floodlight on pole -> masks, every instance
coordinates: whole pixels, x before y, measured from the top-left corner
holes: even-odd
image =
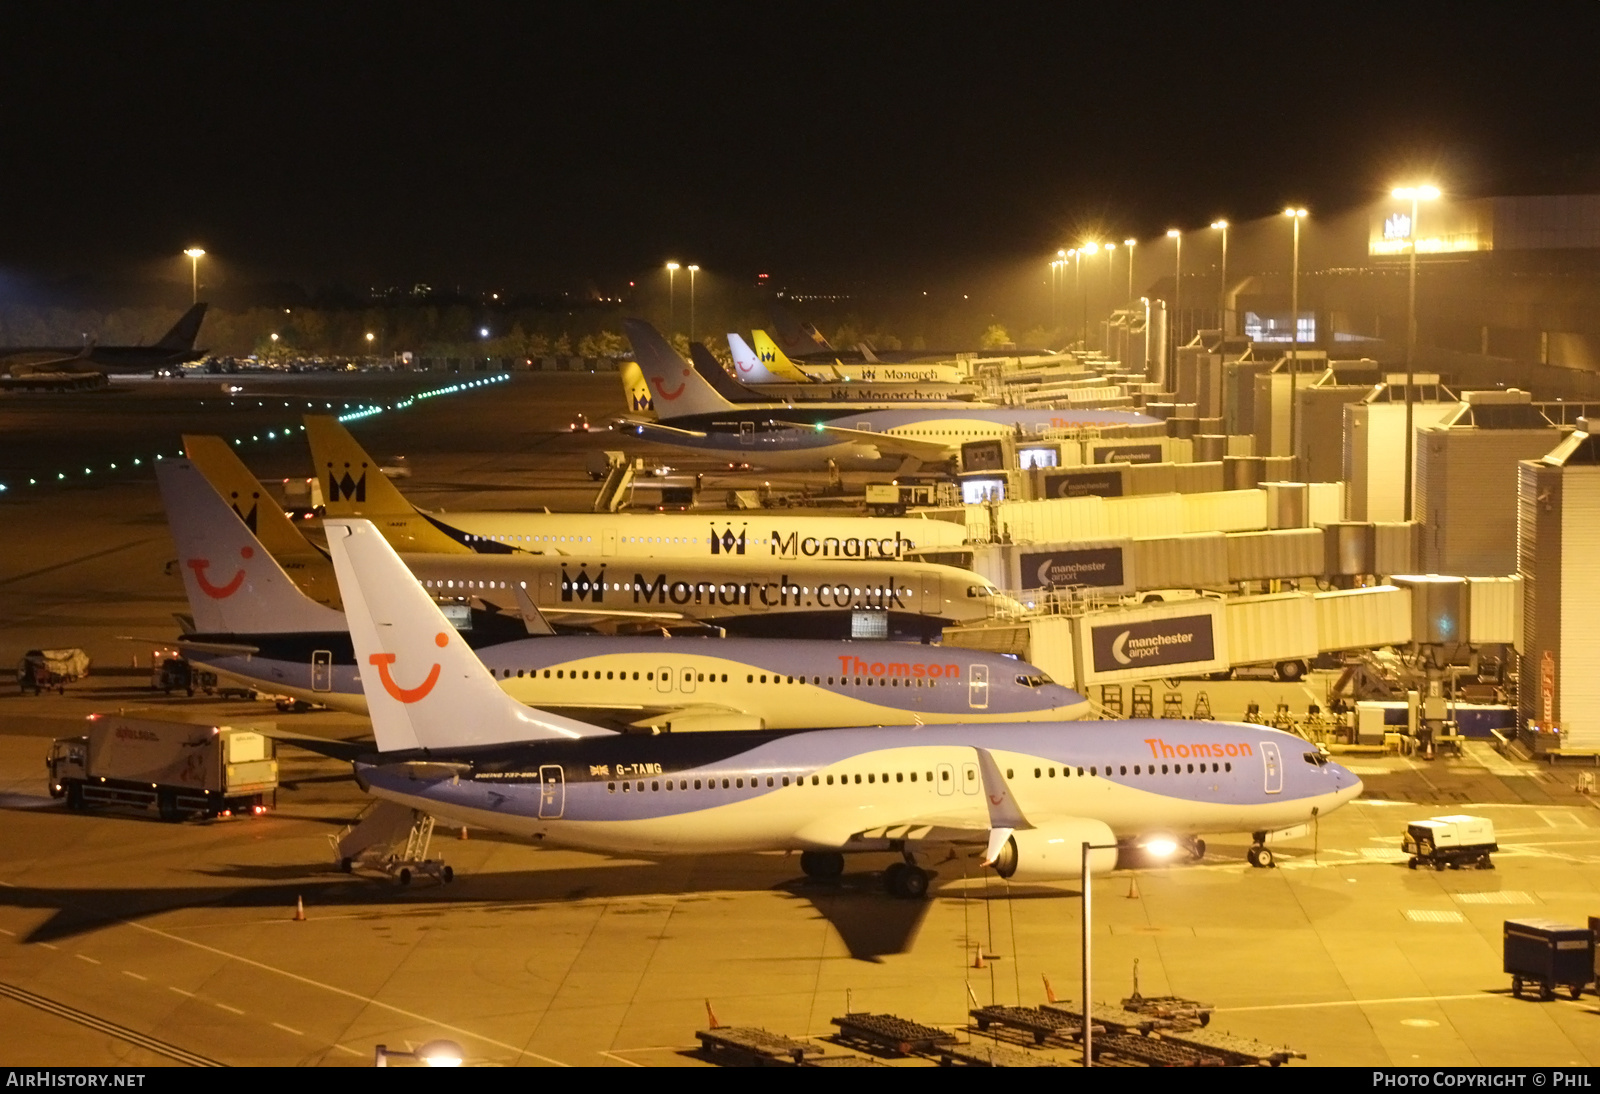
[[[691,264],[686,267],[690,277],[690,340],[693,341],[695,337],[695,276],[701,267]]]
[[[675,320],[675,273],[681,268],[678,262],[666,262],[666,269],[669,275],[669,337]]]
[[[1411,200],[1411,216],[1407,227],[1410,244],[1408,287],[1408,312],[1406,354],[1405,433],[1403,519],[1408,521],[1413,518],[1412,490],[1413,482],[1414,410],[1413,406],[1415,351],[1417,328],[1415,312],[1417,263],[1417,250],[1420,239],[1417,229],[1420,201],[1438,199],[1441,195],[1440,189],[1431,185],[1394,188],[1392,197]]]
[[[1134,282],[1133,263],[1133,249],[1138,242],[1132,238],[1124,239],[1124,245],[1128,250],[1128,299],[1130,303],[1133,299],[1133,286]]]
[[[1175,282],[1173,298],[1173,310],[1169,322],[1172,329],[1172,354],[1171,361],[1174,368],[1176,363],[1176,350],[1181,344],[1181,252],[1183,235],[1180,229],[1172,228],[1167,231],[1166,235],[1175,241]]]
[[[1227,261],[1227,247],[1229,222],[1220,218],[1209,226],[1214,230],[1220,230],[1221,234],[1220,293],[1219,300],[1219,327],[1224,338],[1230,333],[1227,311],[1227,279],[1226,275]]]
[[[207,253],[200,247],[191,247],[182,252],[191,259],[192,273],[192,303],[198,303],[198,259]]]
[[[1300,340],[1300,329],[1298,303],[1298,283],[1300,222],[1309,215],[1305,208],[1290,207],[1284,209],[1283,215],[1291,219],[1293,227],[1291,310],[1290,324],[1291,328],[1289,407],[1289,445],[1291,457],[1296,457],[1298,440],[1297,413],[1298,344]]]

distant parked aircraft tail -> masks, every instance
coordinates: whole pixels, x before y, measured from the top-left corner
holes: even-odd
[[[723,397],[674,351],[651,325],[641,320],[625,318],[623,325],[633,347],[636,360],[651,390],[655,412],[661,420],[727,410],[733,405]]]
[[[204,301],[194,304],[156,344],[158,348],[179,351],[193,350],[208,306]]]

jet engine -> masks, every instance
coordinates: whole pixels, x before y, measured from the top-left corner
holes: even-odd
[[[1086,843],[1108,847],[1090,852],[1091,870],[1101,872],[1113,869],[1117,863],[1116,837],[1104,822],[1091,819],[1075,819],[1057,822],[1032,829],[1015,831],[1002,847],[992,866],[1001,877],[1022,882],[1036,882],[1079,879],[1082,875],[1082,847]]]

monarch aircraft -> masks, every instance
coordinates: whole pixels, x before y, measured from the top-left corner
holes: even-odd
[[[525,616],[538,611],[560,625],[612,631],[648,628],[689,621],[744,635],[844,637],[881,629],[879,636],[931,640],[947,625],[980,621],[1018,607],[981,576],[956,567],[913,561],[893,541],[809,537],[780,543],[777,556],[749,550],[754,536],[749,521],[727,520],[712,556],[655,556],[629,543],[605,556],[589,542],[530,546],[506,553],[404,551],[406,565],[436,598],[520,608]],[[214,487],[309,595],[322,604],[338,605],[331,564],[308,542],[221,438],[185,436],[186,451]]]
[[[904,366],[864,366],[859,370],[839,370],[839,381],[808,381],[800,383],[757,383],[747,387],[743,380],[730,376],[704,345],[697,342],[690,344],[691,359],[697,371],[730,402],[769,402],[774,399],[802,402],[851,402],[863,399],[880,399],[886,402],[914,401],[921,402],[958,400],[971,403],[980,394],[973,385],[940,382],[933,377],[933,369]],[[898,373],[892,378],[878,378],[892,371]]]
[[[1158,837],[1188,841],[1193,852],[1203,852],[1202,833],[1252,832],[1251,863],[1271,866],[1268,833],[1300,826],[1359,795],[1361,780],[1300,738],[1261,726],[1211,722],[1138,721],[1086,722],[1067,729],[1054,722],[870,727],[635,738],[520,704],[501,690],[369,521],[332,520],[328,540],[367,693],[377,749],[352,758],[361,787],[378,797],[456,822],[478,825],[548,844],[608,853],[690,854],[798,851],[807,874],[837,876],[848,852],[891,851],[903,856],[884,876],[890,891],[911,898],[925,895],[930,878],[917,856],[946,849],[979,850],[984,865],[1020,882],[1075,879],[1088,845],[1112,848]],[[1116,850],[1094,850],[1095,868],[1112,866]]]
[[[520,511],[425,512],[411,505],[335,417],[307,415],[304,420],[316,471],[321,477],[329,516],[362,516],[373,520],[401,552],[444,553],[471,551],[482,553],[534,552],[563,555],[622,555],[688,559],[755,557],[775,563],[804,558],[862,561],[895,560],[960,545],[967,535],[963,525],[920,517],[819,516],[775,510],[756,515],[669,513],[559,513]]]
[[[484,613],[474,612],[472,627],[460,634],[504,690],[523,703],[584,712],[627,727],[682,731],[950,721],[1002,721],[1077,718],[1088,709],[1083,696],[1052,682],[1036,667],[994,654],[903,643],[676,637],[609,638],[591,635],[527,636],[524,624],[483,627]],[[310,599],[298,589],[239,515],[188,460],[162,460],[156,467],[196,629],[176,643],[190,660],[259,690],[362,713],[367,707],[344,615]],[[543,618],[534,610],[527,620],[537,626]]]
[[[918,382],[928,385],[930,390],[939,390],[942,384],[949,398],[952,392],[972,391],[971,387],[959,386],[967,377],[965,367],[947,360],[916,363],[888,363],[860,354],[862,361],[847,363],[835,356],[831,361],[825,361],[822,354],[803,358],[803,365],[790,359],[771,337],[764,330],[753,330],[752,335],[760,359],[801,371],[809,370],[812,377],[819,380],[836,379],[870,383]]]
[[[1018,407],[987,407],[956,401],[941,405],[889,408],[883,403],[732,403],[721,395],[670,347],[647,322],[623,320],[642,374],[652,389],[655,421],[621,418],[622,429],[643,438],[701,454],[777,467],[878,459],[894,455],[930,461],[948,460],[967,441],[1064,429],[1120,425],[1160,426],[1159,420],[1133,411],[1106,409],[1043,410]]]

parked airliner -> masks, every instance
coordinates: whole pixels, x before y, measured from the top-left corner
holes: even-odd
[[[799,851],[806,874],[837,875],[850,851],[897,851],[904,859],[885,874],[890,890],[912,898],[925,894],[930,877],[916,856],[950,847],[982,851],[982,863],[1019,882],[1079,877],[1085,845],[1129,843],[1157,836],[1194,840],[1206,832],[1252,832],[1251,862],[1272,865],[1267,834],[1301,825],[1359,795],[1361,781],[1302,739],[1266,727],[1216,722],[1149,721],[971,724],[632,737],[524,706],[503,692],[369,521],[329,520],[329,542],[367,692],[377,749],[354,760],[360,785],[374,795],[459,823],[474,824],[548,844],[611,853],[652,855]],[[1111,867],[1115,851],[1094,851],[1094,868]]]
[[[901,518],[797,514],[787,510],[717,514],[667,513],[557,513],[526,511],[425,512],[411,505],[343,426],[334,417],[306,415],[306,430],[317,474],[322,477],[329,516],[362,516],[376,521],[399,551],[435,553],[462,552],[627,555],[666,558],[756,557],[774,562],[813,557],[870,562],[961,545],[967,535],[964,525],[914,516]]]
[[[948,460],[967,441],[1092,427],[1160,424],[1158,420],[1134,411],[1106,409],[1043,410],[1017,407],[989,407],[956,401],[942,406],[895,406],[878,403],[734,403],[723,397],[667,344],[648,322],[623,320],[642,374],[651,388],[655,421],[621,418],[621,429],[642,438],[719,459],[772,467],[797,467],[828,460],[855,463],[901,455],[928,461]]]
[[[503,689],[523,703],[586,712],[623,726],[676,731],[964,721],[1006,721],[1081,717],[1088,705],[1082,696],[1053,682],[1034,666],[999,655],[922,644],[691,637],[526,636],[543,618],[531,608],[528,622],[479,611],[457,616],[462,635]],[[256,689],[345,710],[365,712],[366,702],[344,615],[304,596],[224,499],[187,460],[162,460],[156,467],[196,629],[177,643],[190,660]]]

